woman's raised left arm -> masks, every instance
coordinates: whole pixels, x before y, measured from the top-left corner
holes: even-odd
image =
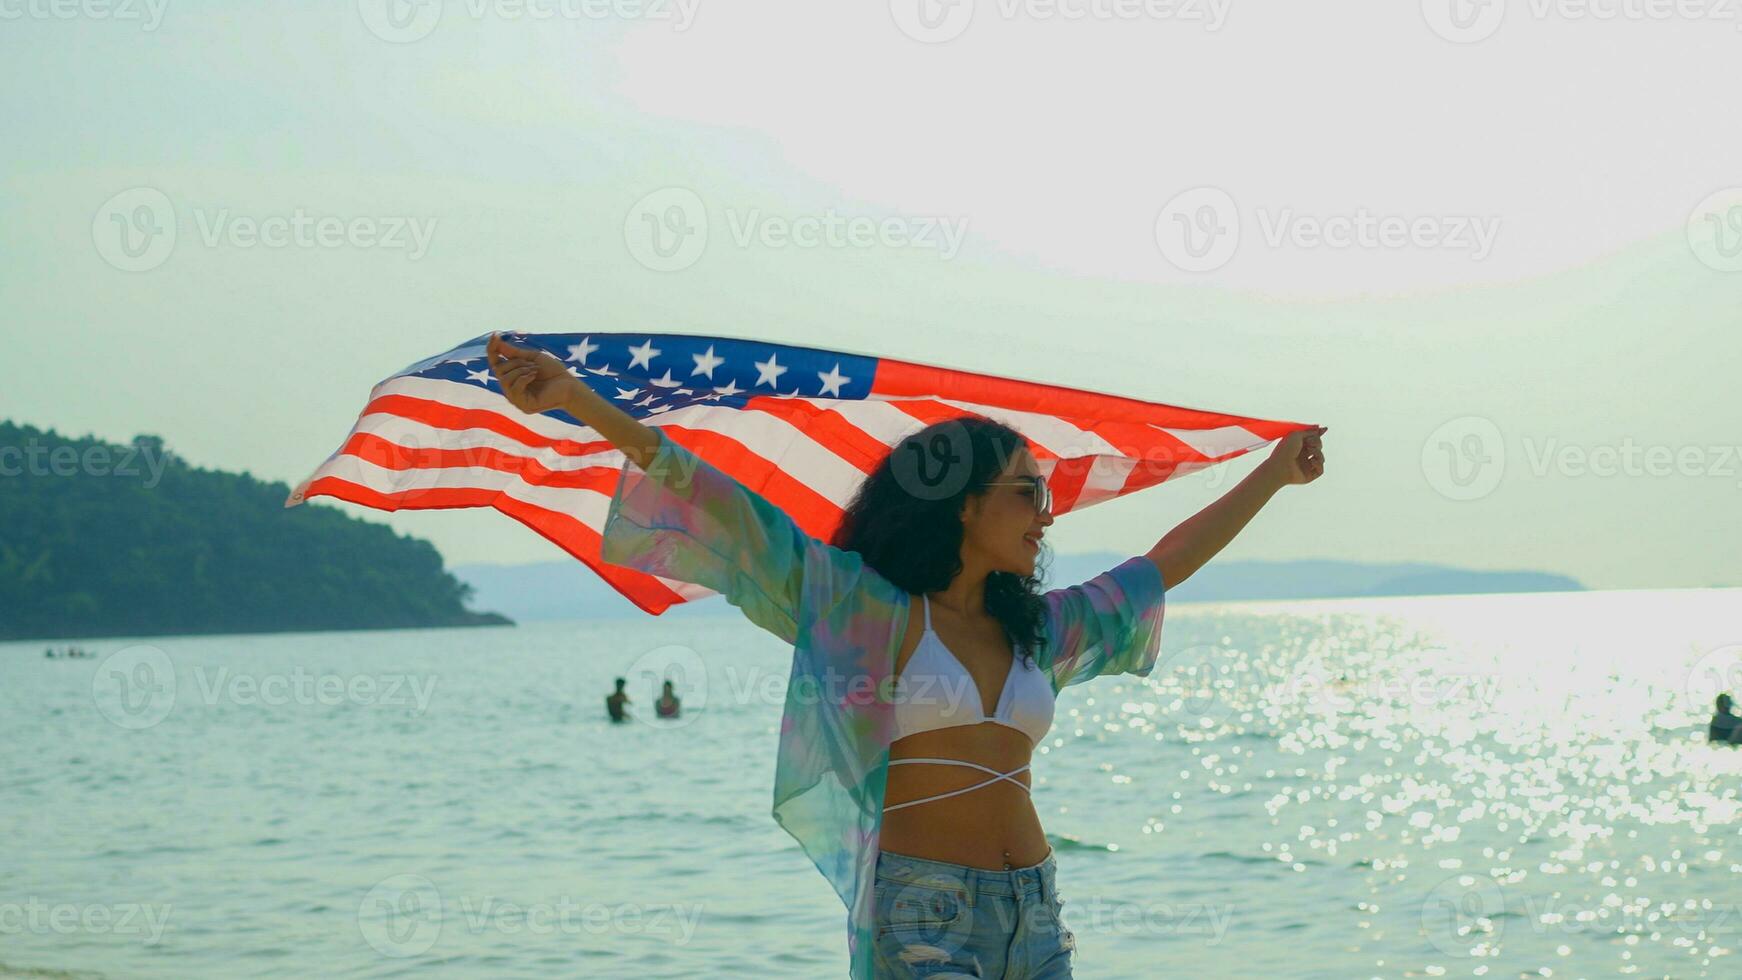
[[[1325,471],[1321,436],[1328,428],[1321,426],[1292,433],[1277,444],[1270,456],[1229,492],[1173,529],[1146,554],[1158,567],[1168,590],[1176,588],[1224,548],[1241,531],[1278,490],[1286,486],[1313,482]]]

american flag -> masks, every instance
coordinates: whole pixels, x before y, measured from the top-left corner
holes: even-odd
[[[1055,517],[1245,454],[1307,425],[1224,414],[870,355],[725,337],[676,334],[504,334],[513,345],[550,351],[595,391],[781,508],[809,535],[830,540],[857,485],[903,437],[936,421],[975,413],[1005,423],[1027,438],[1051,490]],[[286,507],[323,495],[382,510],[492,507],[529,527],[587,565],[640,608],[657,615],[673,604],[715,594],[708,589],[608,563],[600,559],[600,534],[626,458],[594,430],[560,410],[529,416],[508,403],[485,359],[486,334],[408,367],[377,384],[345,443],[290,493]]]

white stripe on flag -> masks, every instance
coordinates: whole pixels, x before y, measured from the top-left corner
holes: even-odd
[[[1208,429],[1182,429],[1160,426],[1150,426],[1174,437],[1212,461],[1230,454],[1246,451],[1262,445],[1267,441],[1241,426],[1234,425]]]
[[[1096,433],[1081,428],[1058,416],[996,407],[980,406],[974,403],[938,398],[939,402],[979,413],[1010,426],[1035,443],[1062,459],[1073,459],[1085,456],[1123,455],[1118,449]]]
[[[515,457],[534,460],[552,471],[577,471],[595,467],[620,468],[626,456],[614,448],[578,455],[566,455],[548,447],[535,448],[490,429],[474,428],[459,430],[440,428],[419,420],[378,412],[364,415],[353,429],[355,433],[371,434],[406,449],[441,449],[463,452],[490,449]]]
[[[1094,459],[1080,491],[1072,507],[1072,512],[1105,500],[1119,496],[1138,461],[1129,457],[1119,456],[1099,456]]]

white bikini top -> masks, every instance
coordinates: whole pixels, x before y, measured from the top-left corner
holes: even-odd
[[[924,731],[991,722],[1019,729],[1036,744],[1050,731],[1056,705],[1050,681],[1037,666],[1027,666],[1020,652],[1012,664],[992,716],[982,715],[983,700],[972,676],[930,627],[929,597],[925,597],[925,628],[917,647],[896,681],[896,739]],[[1007,773],[965,760],[908,757],[890,760],[888,765],[935,764],[967,767],[991,774],[991,778],[955,790],[883,807],[888,812],[960,795],[1006,780],[1028,793],[1029,787],[1014,777],[1031,767],[1027,764]]]
[[[1018,648],[992,716],[983,715],[983,700],[971,675],[930,626],[929,597],[924,597],[925,627],[918,645],[896,681],[896,738],[944,728],[993,722],[1022,731],[1036,744],[1046,736],[1054,719],[1055,701],[1049,678],[1028,658],[1024,658]]]

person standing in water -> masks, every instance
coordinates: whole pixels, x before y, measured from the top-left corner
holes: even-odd
[[[615,692],[607,696],[605,700],[609,718],[613,722],[622,722],[628,720],[624,706],[631,701],[625,690],[626,679],[618,676],[615,680]]]
[[[1742,739],[1737,736],[1742,733],[1742,719],[1731,713],[1732,699],[1728,693],[1721,693],[1717,696],[1715,705],[1716,711],[1708,726],[1708,743],[1715,744],[1733,743],[1742,744]]]
[[[680,711],[680,703],[674,692],[673,682],[668,679],[663,682],[661,697],[655,702],[655,710],[659,717],[674,718],[678,716]]]
[[[661,432],[620,410],[547,352],[515,347],[492,334],[486,359],[506,399],[525,413],[561,410],[611,442],[627,458],[602,534],[604,560],[719,591],[754,623],[794,646],[793,678],[824,686],[789,684],[775,776],[775,815],[829,880],[849,908],[849,960],[853,979],[946,974],[1054,980],[1071,976],[1074,937],[1063,922],[1052,849],[1030,796],[1033,750],[1052,728],[1056,696],[1063,687],[1107,675],[1148,676],[1157,660],[1165,594],[1207,563],[1284,487],[1310,483],[1324,474],[1323,426],[1294,431],[1236,486],[1143,552],[1078,586],[1040,591],[1041,541],[1052,522],[1051,495],[1038,458],[1022,432],[979,414],[945,418],[905,435],[886,455],[864,459],[866,471],[829,543],[812,537],[779,508]],[[827,686],[846,673],[844,691]]]

